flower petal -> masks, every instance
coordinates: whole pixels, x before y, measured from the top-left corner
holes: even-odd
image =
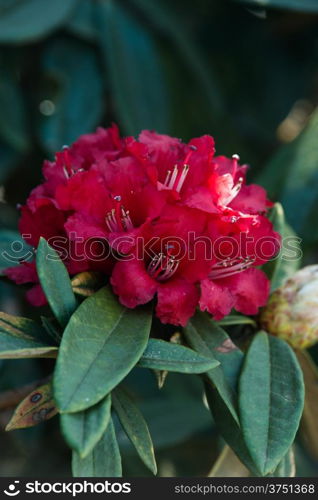
[[[232,209],[238,210],[242,212],[254,214],[266,211],[272,204],[268,201],[265,189],[258,185],[252,184],[242,186],[241,190],[231,203],[230,205]]]
[[[64,227],[65,217],[63,213],[55,207],[50,200],[41,198],[42,199],[37,199],[33,211],[27,206],[23,206],[21,210],[21,217],[19,223],[19,230],[21,234],[28,243],[36,247],[37,247],[39,240],[41,236],[48,240],[60,236],[64,236]]]
[[[243,272],[229,278],[230,284],[231,287],[235,296],[235,309],[238,311],[248,315],[254,315],[258,313],[259,308],[266,304],[269,295],[270,287],[270,283],[264,272],[256,268],[250,268]]]
[[[4,273],[6,276],[17,284],[23,284],[27,283],[38,282],[38,280],[35,263],[23,263],[19,265],[14,267],[10,267],[4,270]]]
[[[215,320],[218,320],[229,314],[234,306],[235,302],[235,298],[231,292],[230,288],[223,284],[225,280],[213,281],[209,279],[201,280],[201,295],[199,303],[200,309],[203,311],[207,311],[213,316]]]
[[[120,261],[115,265],[110,282],[111,282],[114,291],[119,297],[120,302],[127,307],[132,308],[150,301],[155,295],[157,288],[157,283],[147,274],[143,261],[133,258],[132,260],[126,261]]]
[[[158,290],[158,303],[156,309],[156,313],[162,323],[166,323],[176,325],[185,326],[194,313],[199,299],[199,292],[196,286],[188,283],[182,280],[174,280],[174,281],[159,285]]]
[[[38,307],[43,306],[47,304],[47,300],[43,291],[41,285],[34,285],[26,294],[27,300],[34,306]]]

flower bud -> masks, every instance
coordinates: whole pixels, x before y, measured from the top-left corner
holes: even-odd
[[[318,265],[311,265],[302,269],[297,272],[272,294],[267,305],[263,310],[260,318],[262,326],[266,331],[283,339],[290,343],[294,348],[303,349],[308,347],[318,342]]]

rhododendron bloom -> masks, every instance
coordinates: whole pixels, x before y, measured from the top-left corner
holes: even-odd
[[[259,267],[277,254],[280,244],[280,236],[274,232],[271,222],[266,218],[266,212],[271,205],[262,186],[246,184],[246,166],[239,165],[239,157],[215,156],[215,146],[213,138],[207,135],[193,139],[187,145],[178,139],[146,130],[136,139],[132,137],[121,138],[117,126],[80,137],[71,147],[64,147],[51,162],[46,161],[43,166],[44,182],[33,190],[25,206],[21,208],[20,232],[35,249],[41,235],[59,252],[71,276],[82,271],[97,270],[105,274],[122,304],[130,309],[156,299],[156,314],[163,323],[185,325],[197,307],[208,312],[216,319],[220,319],[234,309],[246,314],[256,314],[260,306],[265,305],[269,291],[268,279]],[[29,294],[30,301],[37,306],[45,301],[38,281],[34,261],[6,270],[7,275],[18,283],[32,283],[36,285]]]

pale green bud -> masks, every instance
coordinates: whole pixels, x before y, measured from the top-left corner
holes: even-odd
[[[318,265],[312,265],[304,268],[295,273],[293,277],[289,279],[279,288],[272,294],[267,305],[262,311],[260,320],[263,328],[270,333],[287,341],[295,348],[304,349],[318,342]]]

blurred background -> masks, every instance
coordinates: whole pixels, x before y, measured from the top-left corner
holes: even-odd
[[[318,37],[318,0],[250,0],[246,2],[217,0],[35,0],[0,0],[0,247],[5,248],[16,235],[18,212],[15,205],[24,202],[31,189],[41,181],[41,165],[44,158],[52,158],[55,151],[75,140],[80,135],[117,121],[123,134],[137,134],[143,127],[187,139],[206,133],[215,136],[218,154],[239,154],[242,162],[250,164],[249,181],[259,182],[268,189],[270,197],[284,204],[288,221],[303,240],[304,263],[317,262],[318,226]],[[136,370],[129,378],[130,385],[138,399],[153,436],[161,475],[207,475],[222,447],[222,443],[213,426],[209,412],[203,407],[200,381],[194,377],[170,375],[164,389],[160,393],[152,376]],[[29,430],[6,433],[0,431],[0,475],[70,475],[70,454],[59,435],[58,418]],[[20,360],[16,361],[0,361],[0,391],[7,391],[44,377],[52,370],[51,361]],[[38,313],[25,304],[23,291],[12,285],[0,281],[0,311],[36,318]],[[318,443],[316,447],[305,445],[301,439],[296,448],[297,476],[318,476]],[[123,434],[119,429],[126,475],[148,475]],[[5,402],[7,397],[0,393],[0,427],[4,428],[10,414]],[[0,261],[0,271],[6,264]]]

